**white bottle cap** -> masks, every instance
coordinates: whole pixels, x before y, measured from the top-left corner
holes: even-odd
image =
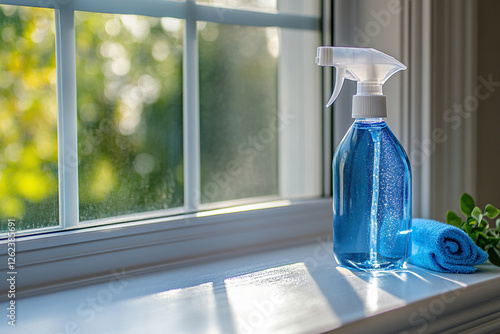
[[[383,118],[387,117],[386,96],[382,95],[354,95],[352,102],[352,118]]]

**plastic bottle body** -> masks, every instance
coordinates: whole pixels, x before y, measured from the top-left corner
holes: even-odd
[[[411,167],[407,156],[402,146],[383,120],[378,118],[356,120],[336,150],[333,161],[333,227],[334,253],[338,263],[344,266],[362,270],[381,269],[395,269],[403,267],[411,251]]]

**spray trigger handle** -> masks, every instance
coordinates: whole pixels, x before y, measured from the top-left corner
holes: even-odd
[[[335,101],[339,95],[343,85],[345,77],[346,72],[346,68],[344,67],[337,67],[336,73],[336,77],[334,86],[334,90],[327,104],[326,103],[326,107],[330,107]]]

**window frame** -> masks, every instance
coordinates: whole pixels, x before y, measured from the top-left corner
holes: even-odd
[[[295,170],[314,170],[297,181],[293,170],[280,175],[280,198],[309,197],[314,199],[306,200],[276,200],[278,197],[243,200],[227,203],[199,204],[200,177],[199,132],[199,95],[197,21],[317,31],[321,31],[321,18],[299,10],[297,14],[263,12],[225,8],[222,16],[219,8],[196,3],[192,0],[181,2],[154,0],[144,0],[139,3],[132,0],[1,0],[0,4],[51,8],[55,10],[56,34],[57,88],[58,107],[59,223],[57,227],[34,230],[37,234],[19,236],[16,241],[19,275],[18,280],[26,294],[53,287],[58,288],[76,281],[94,280],[114,270],[178,264],[207,257],[253,249],[262,249],[313,238],[328,233],[331,222],[331,198],[321,198],[324,188],[328,197],[329,188],[323,184],[322,176],[331,173],[322,169],[322,155],[330,156],[330,146],[321,143],[328,143],[330,139],[323,139],[321,121],[321,86],[314,86],[305,93],[313,103],[309,106],[297,103],[292,94],[279,94],[279,108],[291,106],[306,137],[312,135],[307,144],[300,147],[295,156],[279,155],[280,167],[300,161]],[[79,218],[78,186],[76,80],[76,65],[74,11],[143,15],[159,17],[166,16],[185,20],[183,72],[184,164],[184,208],[170,209],[80,223]],[[314,52],[307,49],[287,65],[302,63],[311,52],[311,65],[297,68],[301,76],[321,82],[321,70],[310,71],[314,66]],[[280,132],[278,144],[281,152],[293,148],[289,140],[298,134],[293,129]],[[0,270],[6,271],[7,257],[6,247],[2,247],[0,254]],[[229,205],[238,205],[259,202],[265,200],[275,200],[259,204],[239,206],[222,210],[212,210]],[[302,1],[288,1],[286,6],[300,8],[307,7]],[[298,185],[292,189],[282,185],[293,181]],[[330,1],[323,1],[323,8],[331,8]],[[284,84],[288,81],[280,74],[279,82]],[[0,246],[8,241],[0,240]],[[121,224],[101,225],[116,222]],[[280,60],[279,67],[285,66]]]

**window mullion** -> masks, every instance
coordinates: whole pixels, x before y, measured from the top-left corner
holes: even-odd
[[[184,206],[186,211],[191,212],[197,211],[200,201],[200,157],[199,92],[198,57],[197,23],[195,13],[195,0],[187,0],[187,16],[185,22],[183,72],[183,121],[184,165]]]
[[[76,99],[76,62],[74,16],[74,12],[70,7],[63,6],[55,11],[56,37],[57,90],[57,107],[58,119],[57,123],[58,145],[59,202],[59,218],[61,227],[77,226],[79,219],[78,184],[77,126]]]

